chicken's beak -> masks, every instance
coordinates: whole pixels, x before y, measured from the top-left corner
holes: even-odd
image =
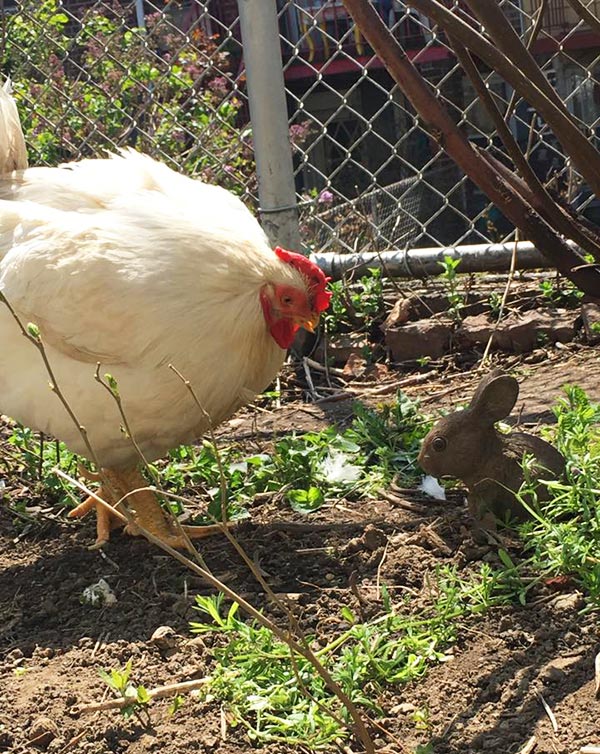
[[[298,319],[297,324],[305,329],[310,333],[314,333],[319,323],[320,318],[320,314],[315,312],[311,312],[310,316],[307,318]]]

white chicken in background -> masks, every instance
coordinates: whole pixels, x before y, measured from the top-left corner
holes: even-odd
[[[300,326],[312,331],[329,300],[324,273],[304,256],[270,247],[262,228],[241,201],[224,189],[185,177],[147,156],[128,150],[104,159],[89,159],[55,168],[27,168],[25,145],[15,104],[7,84],[0,95],[0,289],[22,324],[35,323],[57,383],[86,434],[110,487],[99,492],[110,501],[146,484],[138,468],[139,454],[121,428],[122,420],[114,398],[94,378],[97,367],[115,378],[132,436],[148,462],[180,444],[193,441],[250,401],[274,379]],[[38,350],[22,333],[7,306],[0,304],[0,412],[36,429],[61,438],[75,453],[90,456],[81,433],[49,386],[49,375]],[[182,535],[163,513],[155,496],[147,490],[129,498],[135,521],[172,546],[184,546]],[[107,541],[114,517],[102,506],[97,507],[97,545]],[[199,538],[216,527],[184,527],[188,535]],[[198,406],[171,364],[191,383],[203,411]],[[71,513],[80,516],[97,505],[90,498]]]

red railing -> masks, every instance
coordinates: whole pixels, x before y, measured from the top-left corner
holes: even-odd
[[[367,45],[359,31],[352,28],[352,22],[341,0],[295,0],[295,3],[289,6],[283,16],[283,36],[292,43],[296,43],[301,53],[301,57],[310,62],[322,62],[328,59],[339,47],[353,57],[362,56],[365,52]],[[427,17],[405,3],[394,0],[371,0],[374,7],[405,49],[410,50],[422,49],[433,42],[432,25]],[[462,16],[472,19],[472,15],[466,3],[458,1],[458,11]],[[456,3],[452,0],[442,0],[449,6],[456,10]],[[288,48],[287,54],[292,54]]]
[[[303,58],[311,62],[319,62],[327,59],[341,46],[344,51],[353,56],[365,55],[366,43],[358,29],[353,29],[351,20],[341,0],[297,0],[293,7],[288,8],[284,17],[284,34],[287,39],[298,44]],[[392,0],[372,0],[374,5],[387,25],[392,28],[405,48],[412,49],[424,47],[431,36],[427,19],[414,10],[407,12],[405,6]]]

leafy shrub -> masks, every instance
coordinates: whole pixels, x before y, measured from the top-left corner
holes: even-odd
[[[33,164],[53,164],[130,146],[211,182],[217,182],[239,193],[252,182],[254,172],[249,129],[240,131],[243,101],[235,94],[230,54],[198,27],[185,36],[163,12],[146,16],[146,29],[135,28],[133,20],[119,4],[91,6],[79,19],[64,9],[58,0],[25,1],[17,13],[8,17],[2,71],[13,79]]]

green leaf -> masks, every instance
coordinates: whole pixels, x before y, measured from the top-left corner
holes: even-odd
[[[26,328],[28,333],[31,337],[37,341],[41,340],[40,339],[40,332],[39,328],[36,324],[32,323],[28,323]]]
[[[293,489],[288,491],[286,496],[293,510],[302,513],[308,513],[316,511],[324,504],[325,500],[323,493],[319,488],[312,486],[308,490],[300,489]]]
[[[150,702],[151,698],[146,688],[142,685],[137,687],[137,702],[141,704],[147,704]]]
[[[341,615],[343,619],[347,621],[350,625],[354,625],[356,622],[356,618],[352,610],[347,606],[343,606],[341,610]]]

